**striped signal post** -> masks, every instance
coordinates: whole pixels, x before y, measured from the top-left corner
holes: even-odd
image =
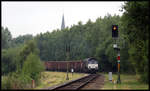
[[[117,49],[118,53],[117,59],[118,67],[118,76],[117,83],[121,84],[119,83],[121,83],[120,76],[120,49],[119,48]]]

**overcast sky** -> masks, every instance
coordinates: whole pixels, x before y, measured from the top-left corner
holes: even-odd
[[[122,14],[123,13],[119,11],[124,3],[124,2],[115,1],[107,2],[83,2],[72,2],[74,1],[68,2],[26,2],[24,1],[20,2],[14,1],[16,2],[4,2],[3,0],[2,5],[2,12],[1,10],[2,15],[1,17],[2,21],[2,25],[5,29],[7,26],[10,31],[12,35],[13,38],[18,36],[20,35],[31,34],[35,36],[36,35],[42,32],[43,33],[48,31],[50,32],[54,30],[59,29],[61,28],[62,18],[64,12],[65,26],[71,27],[71,25],[76,24],[81,20],[84,25],[90,18],[94,23],[96,19],[101,16],[103,18],[108,13],[112,15],[116,14],[121,16]]]

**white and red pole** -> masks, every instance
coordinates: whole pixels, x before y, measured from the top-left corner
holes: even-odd
[[[120,76],[120,48],[118,51],[117,61],[118,63],[118,78],[117,83],[121,83]]]
[[[118,72],[120,72],[120,56],[119,52],[117,57],[118,67]]]

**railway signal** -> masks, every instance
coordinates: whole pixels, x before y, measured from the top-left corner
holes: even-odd
[[[117,51],[118,55],[117,57],[118,69],[118,76],[117,83],[121,83],[120,76],[120,47],[119,49],[117,45],[118,33],[118,25],[112,25],[112,36],[115,41],[114,45],[113,43],[113,48]]]
[[[118,25],[112,25],[112,36],[113,38],[117,38],[118,36]]]

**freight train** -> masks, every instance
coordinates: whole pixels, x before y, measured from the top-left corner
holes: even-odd
[[[62,71],[66,72],[68,68],[68,70],[70,73],[72,68],[74,71],[75,72],[90,73],[96,73],[98,70],[98,62],[95,58],[91,57],[93,58],[89,58],[82,60],[80,60],[76,61],[78,60],[74,61],[48,61],[44,62],[45,66],[45,69],[49,71]]]

